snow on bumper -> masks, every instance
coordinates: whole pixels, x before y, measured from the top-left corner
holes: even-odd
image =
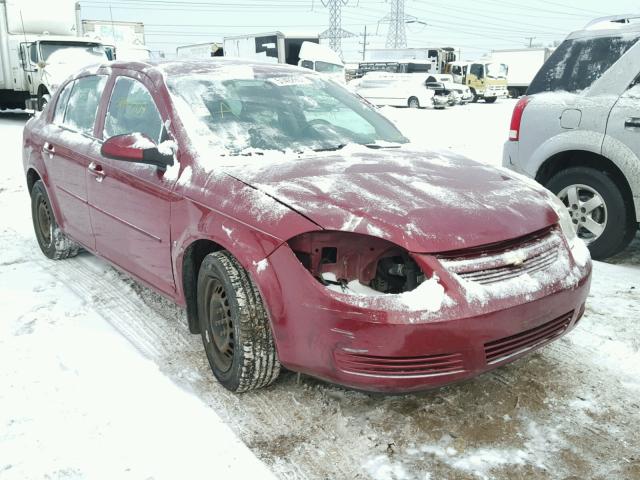
[[[563,242],[564,248],[552,269],[525,274],[520,280],[507,281],[498,286],[480,286],[446,270],[439,259],[430,255],[413,255],[420,265],[430,265],[439,277],[437,284],[443,286],[443,296],[437,309],[432,302],[426,302],[426,308],[412,309],[396,295],[369,296],[345,294],[328,289],[309,274],[285,243],[269,257],[269,267],[259,272],[257,280],[270,312],[279,359],[287,368],[340,384],[364,390],[393,392],[412,391],[435,387],[471,377],[512,361],[570,331],[582,315],[590,284],[591,262],[580,250],[575,261]],[[424,292],[437,296],[436,284],[432,283]]]

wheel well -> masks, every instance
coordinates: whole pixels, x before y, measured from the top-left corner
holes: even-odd
[[[196,334],[200,333],[197,312],[198,312],[197,301],[197,281],[200,267],[205,257],[212,252],[223,250],[221,246],[210,240],[202,239],[194,242],[187,247],[183,258],[182,279],[186,305],[188,325],[191,333]]]
[[[49,92],[46,86],[42,84],[38,87],[38,96],[43,96],[44,94],[48,94]]]
[[[634,208],[633,197],[630,186],[625,176],[619,168],[609,159],[601,155],[592,152],[584,151],[569,151],[559,153],[551,157],[542,164],[536,175],[536,181],[544,185],[556,174],[562,170],[573,167],[587,167],[607,173],[619,187],[633,209]]]
[[[28,190],[29,194],[30,194],[32,190],[35,183],[41,179],[37,172],[33,169],[29,169],[27,173],[27,182]]]

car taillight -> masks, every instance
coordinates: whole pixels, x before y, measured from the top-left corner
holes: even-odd
[[[526,96],[519,99],[514,109],[511,120],[509,136],[509,141],[519,141],[520,135],[520,131],[522,116],[524,111],[531,98]]]

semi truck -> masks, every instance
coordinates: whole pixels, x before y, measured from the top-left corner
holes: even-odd
[[[539,70],[553,52],[554,48],[528,48],[524,49],[518,49],[496,50],[492,51],[490,58],[492,62],[501,63],[507,65],[508,69],[507,82],[509,93],[512,97],[516,98],[525,94],[531,82]]]
[[[78,36],[77,10],[79,6],[75,0],[51,0],[47,3],[36,0],[0,0],[0,109],[25,109],[41,110],[49,100],[50,96],[65,78],[83,66],[108,60],[104,47],[99,41]]]

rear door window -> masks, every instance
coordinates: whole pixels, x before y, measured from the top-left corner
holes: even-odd
[[[597,80],[637,42],[638,34],[631,35],[567,40],[560,45],[543,66],[532,82],[527,93],[532,94],[543,92],[556,91],[579,92],[588,88]]]
[[[94,125],[100,101],[107,79],[107,75],[95,75],[80,78],[76,80],[68,100],[63,122],[64,126],[76,131],[89,135],[93,134]]]

